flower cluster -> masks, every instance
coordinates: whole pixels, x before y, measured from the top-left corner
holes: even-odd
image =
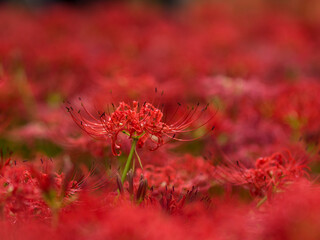
[[[165,139],[171,140],[172,139],[181,141],[185,140],[177,138],[177,134],[192,131],[187,129],[199,120],[204,112],[207,110],[208,106],[199,111],[199,104],[190,110],[185,112],[179,119],[173,119],[171,124],[163,122],[163,115],[162,111],[151,104],[147,102],[140,104],[136,101],[133,101],[132,106],[121,101],[116,108],[112,103],[113,109],[113,113],[107,112],[99,113],[98,117],[93,116],[82,103],[81,105],[88,117],[89,118],[85,118],[80,111],[75,111],[72,106],[66,107],[71,116],[80,128],[91,136],[104,139],[110,138],[112,143],[112,150],[113,154],[119,156],[121,153],[120,148],[122,147],[116,142],[120,133],[128,135],[130,139],[137,140],[137,146],[142,147],[147,140],[151,140],[155,145],[155,147],[149,150],[155,150],[167,142]],[[207,123],[213,118],[212,115],[206,123]],[[178,107],[182,106],[180,103]]]
[[[263,197],[266,196],[270,199],[273,193],[277,192],[284,187],[300,178],[304,177],[308,177],[307,166],[301,162],[297,162],[291,155],[289,151],[286,155],[280,153],[276,153],[268,157],[261,157],[256,160],[254,168],[247,168],[237,161],[237,165],[231,164],[228,168],[220,167],[217,173],[220,177],[224,178],[228,181],[237,185],[241,185],[245,186],[249,188],[250,192],[253,196]]]
[[[13,161],[10,158],[5,161],[1,161],[0,172],[0,208],[4,215],[14,222],[20,219],[36,218],[45,219],[50,219],[53,213],[74,202],[78,193],[82,190],[81,187],[85,179],[80,180],[79,182],[73,179],[69,179],[64,173],[59,174],[52,170],[45,170],[41,170],[37,167],[19,162]]]

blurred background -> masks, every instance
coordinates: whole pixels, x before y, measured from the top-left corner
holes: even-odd
[[[22,226],[21,239],[34,239],[31,234],[52,238],[55,231],[63,239],[71,239],[78,234],[84,239],[127,239],[146,239],[152,231],[162,238],[170,237],[212,239],[219,236],[223,239],[319,239],[319,203],[320,195],[317,182],[320,171],[320,0],[132,0],[128,1],[50,0],[2,0],[0,7],[0,225],[8,215],[13,221],[0,226],[0,233],[8,230],[8,239],[15,239],[16,227]],[[120,187],[115,175],[123,169],[130,151],[131,139],[120,131],[100,141],[91,137],[78,127],[90,120],[105,135],[100,116],[111,115],[121,101],[132,105],[133,101],[150,102],[164,113],[161,121],[178,127],[177,133],[162,134],[162,126],[158,136],[146,135],[149,141],[136,150],[136,160],[142,159],[143,171],[136,162],[136,182],[141,195],[147,188],[146,181],[139,180],[141,172],[152,187],[151,194],[162,188],[166,194],[159,193],[159,205],[173,212],[189,202],[192,207],[172,217],[161,212],[160,222],[151,210],[158,203],[135,201],[143,207],[127,208],[115,190]],[[63,206],[68,181],[72,178],[74,169],[99,182],[91,184],[93,190],[101,188],[103,194],[100,200],[81,200],[74,205],[66,205],[66,215],[57,226],[55,216],[50,226],[50,212],[44,201],[48,203],[56,217]],[[45,225],[35,221],[33,228],[28,228],[29,214],[44,217]],[[29,161],[44,171],[35,178],[25,171],[30,168]],[[211,210],[206,206],[194,205],[194,197],[199,191],[204,194],[199,201],[212,204]],[[286,192],[281,191],[302,176],[303,184]],[[152,141],[160,140],[162,135],[165,141],[159,149],[152,151]],[[121,146],[122,153],[119,157],[111,154],[115,142]],[[67,111],[71,110],[79,118],[77,124]],[[77,201],[77,196],[71,193],[68,197],[71,201]],[[127,195],[128,204],[132,204],[134,195]],[[48,163],[55,170],[47,174]],[[258,212],[255,202],[264,204]],[[88,180],[86,176],[80,180],[80,186]],[[305,169],[312,176],[305,180]],[[181,192],[187,192],[188,198],[182,197]],[[234,195],[237,207],[232,208]],[[16,221],[20,213],[22,222]],[[70,181],[71,187],[79,185]],[[62,182],[64,172],[67,180]],[[243,208],[241,201],[248,204]]]
[[[46,5],[57,3],[78,4],[91,4],[95,2],[118,2],[120,1],[112,0],[62,0],[0,0],[0,2],[9,2],[15,4],[20,4],[31,7],[48,6]],[[144,1],[146,2],[153,3],[157,3],[166,6],[171,6],[183,4],[184,4],[191,0],[153,0],[149,1]],[[137,2],[142,0],[133,0]]]
[[[267,0],[263,1],[249,0],[212,0],[104,1],[66,0],[62,1],[44,0],[2,1],[0,8],[0,141],[4,149],[9,148],[22,157],[32,159],[41,154],[57,158],[67,155],[75,162],[80,158],[103,159],[110,155],[110,145],[92,140],[80,131],[65,110],[63,101],[67,100],[79,108],[79,96],[93,113],[98,109],[106,109],[108,104],[115,102],[154,99],[156,87],[165,93],[161,99],[168,113],[173,112],[178,102],[191,106],[199,102],[203,105],[210,103],[210,113],[215,114],[215,130],[212,136],[178,149],[182,152],[210,156],[211,161],[220,161],[224,155],[250,164],[257,157],[285,149],[294,149],[296,153],[311,154],[311,158],[316,158],[319,148],[320,128],[318,123],[320,103],[319,93],[320,89],[320,0]],[[191,138],[209,130],[212,126],[189,134]],[[165,148],[158,152],[160,163],[168,150]]]

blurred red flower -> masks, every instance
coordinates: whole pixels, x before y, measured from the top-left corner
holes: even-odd
[[[106,139],[110,138],[112,143],[112,150],[113,154],[119,156],[121,153],[121,145],[117,142],[118,136],[121,133],[127,134],[129,138],[137,141],[137,146],[142,147],[147,140],[150,140],[156,145],[149,150],[155,150],[172,139],[180,141],[190,141],[200,138],[186,139],[176,138],[177,134],[184,133],[196,130],[198,127],[194,129],[187,129],[201,118],[204,112],[208,109],[208,105],[199,111],[200,105],[199,103],[177,117],[176,116],[181,104],[178,106],[177,110],[171,120],[172,123],[165,123],[163,120],[163,112],[152,104],[145,101],[142,105],[137,101],[133,101],[132,106],[124,102],[120,102],[118,107],[115,107],[112,103],[113,112],[108,111],[102,113],[98,112],[99,116],[97,117],[93,116],[85,107],[81,102],[81,105],[88,117],[87,119],[82,115],[80,110],[76,112],[72,106],[66,107],[71,116],[79,127],[91,136],[101,139]],[[212,116],[200,127],[208,124],[213,117]]]

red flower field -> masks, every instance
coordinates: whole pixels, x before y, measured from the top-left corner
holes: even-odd
[[[191,1],[172,7],[149,1],[100,2],[75,6],[54,4],[41,8],[30,8],[7,4],[0,5],[0,239],[136,239],[291,240],[320,240],[320,234],[320,49],[320,5],[318,0],[294,1],[257,1],[253,0],[217,1]]]

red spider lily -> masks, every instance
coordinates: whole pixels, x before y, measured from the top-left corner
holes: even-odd
[[[11,159],[4,161],[1,155],[0,168],[0,216],[2,213],[13,221],[15,221],[21,217],[26,218],[30,217],[45,218],[50,218],[50,214],[54,218],[58,211],[76,201],[79,193],[85,188],[84,184],[86,184],[91,176],[91,172],[79,177],[76,182],[73,169],[70,169],[64,173],[59,174],[55,172],[46,163],[45,169],[40,170],[33,165],[21,164],[11,161]],[[100,186],[96,183],[96,187],[101,187],[102,181]]]
[[[137,173],[142,172],[150,184],[158,187],[154,190],[158,192],[158,189],[169,188],[173,186],[178,191],[183,191],[192,188],[194,185],[201,192],[207,191],[211,186],[211,182],[213,181],[215,168],[207,161],[200,157],[194,157],[190,155],[186,155],[180,158],[174,158],[164,164],[164,166],[156,166],[149,164],[145,166],[143,170],[137,169]]]
[[[62,173],[58,173],[53,171],[51,163],[47,161],[43,164],[44,168],[40,171],[32,166],[29,167],[29,171],[33,178],[37,181],[38,187],[41,192],[42,196],[46,202],[52,210],[57,210],[70,204],[76,201],[78,197],[78,194],[86,190],[91,190],[93,191],[100,188],[104,186],[107,181],[101,176],[99,180],[95,180],[93,176],[94,168],[88,171],[83,165],[81,169],[83,173],[81,175],[77,174],[74,169],[72,163],[66,162]],[[43,162],[42,158],[41,160],[42,164]]]
[[[166,212],[173,215],[181,212],[183,207],[187,204],[194,202],[203,203],[209,205],[211,200],[207,196],[203,196],[199,193],[197,188],[193,186],[190,190],[186,190],[184,193],[178,190],[177,192],[173,186],[171,189],[165,188],[161,190],[157,190],[155,191],[153,186],[149,188],[147,179],[141,174],[139,181],[133,177],[133,172],[129,171],[127,175],[128,184],[123,185],[118,174],[117,179],[118,192],[119,191],[121,195],[122,204],[126,202],[126,200],[134,201],[134,202],[147,207],[157,207],[162,209]],[[127,186],[127,188],[124,187]]]
[[[113,154],[119,156],[121,153],[121,147],[117,142],[118,137],[121,132],[127,135],[132,139],[137,141],[137,146],[142,147],[149,138],[156,146],[150,150],[154,151],[155,150],[172,139],[180,141],[192,141],[201,137],[190,139],[181,139],[176,137],[176,134],[190,132],[198,128],[188,130],[188,128],[195,124],[202,116],[204,112],[208,109],[208,105],[204,108],[200,110],[200,105],[199,103],[194,107],[187,111],[178,119],[171,119],[172,123],[165,123],[163,120],[163,113],[161,110],[150,103],[145,102],[141,105],[138,101],[133,101],[132,106],[124,102],[120,102],[118,107],[112,106],[114,111],[112,113],[108,112],[99,113],[98,117],[93,116],[81,103],[82,107],[89,118],[86,118],[82,115],[80,109],[77,113],[72,106],[66,107],[71,116],[78,126],[88,134],[93,137],[101,139],[106,139],[110,138],[112,143],[112,150]],[[207,124],[212,120],[213,116],[212,116],[200,127]],[[181,106],[179,102],[175,115]]]
[[[0,175],[0,209],[2,214],[12,221],[15,221],[20,218],[24,219],[31,217],[36,217],[45,218],[49,216],[49,209],[43,200],[42,201],[41,193],[37,179],[33,178],[31,173],[28,167],[22,165],[16,166],[11,164],[7,161],[2,167]]]
[[[232,183],[238,185],[244,185],[249,188],[250,192],[253,196],[266,197],[270,198],[273,192],[275,192],[282,188],[287,184],[295,180],[308,175],[306,171],[307,166],[301,163],[296,162],[296,161],[291,155],[289,151],[286,157],[284,154],[278,153],[273,154],[269,157],[262,157],[257,159],[254,168],[246,168],[241,164],[237,161],[237,166],[232,166],[229,168],[219,168],[218,174]]]

